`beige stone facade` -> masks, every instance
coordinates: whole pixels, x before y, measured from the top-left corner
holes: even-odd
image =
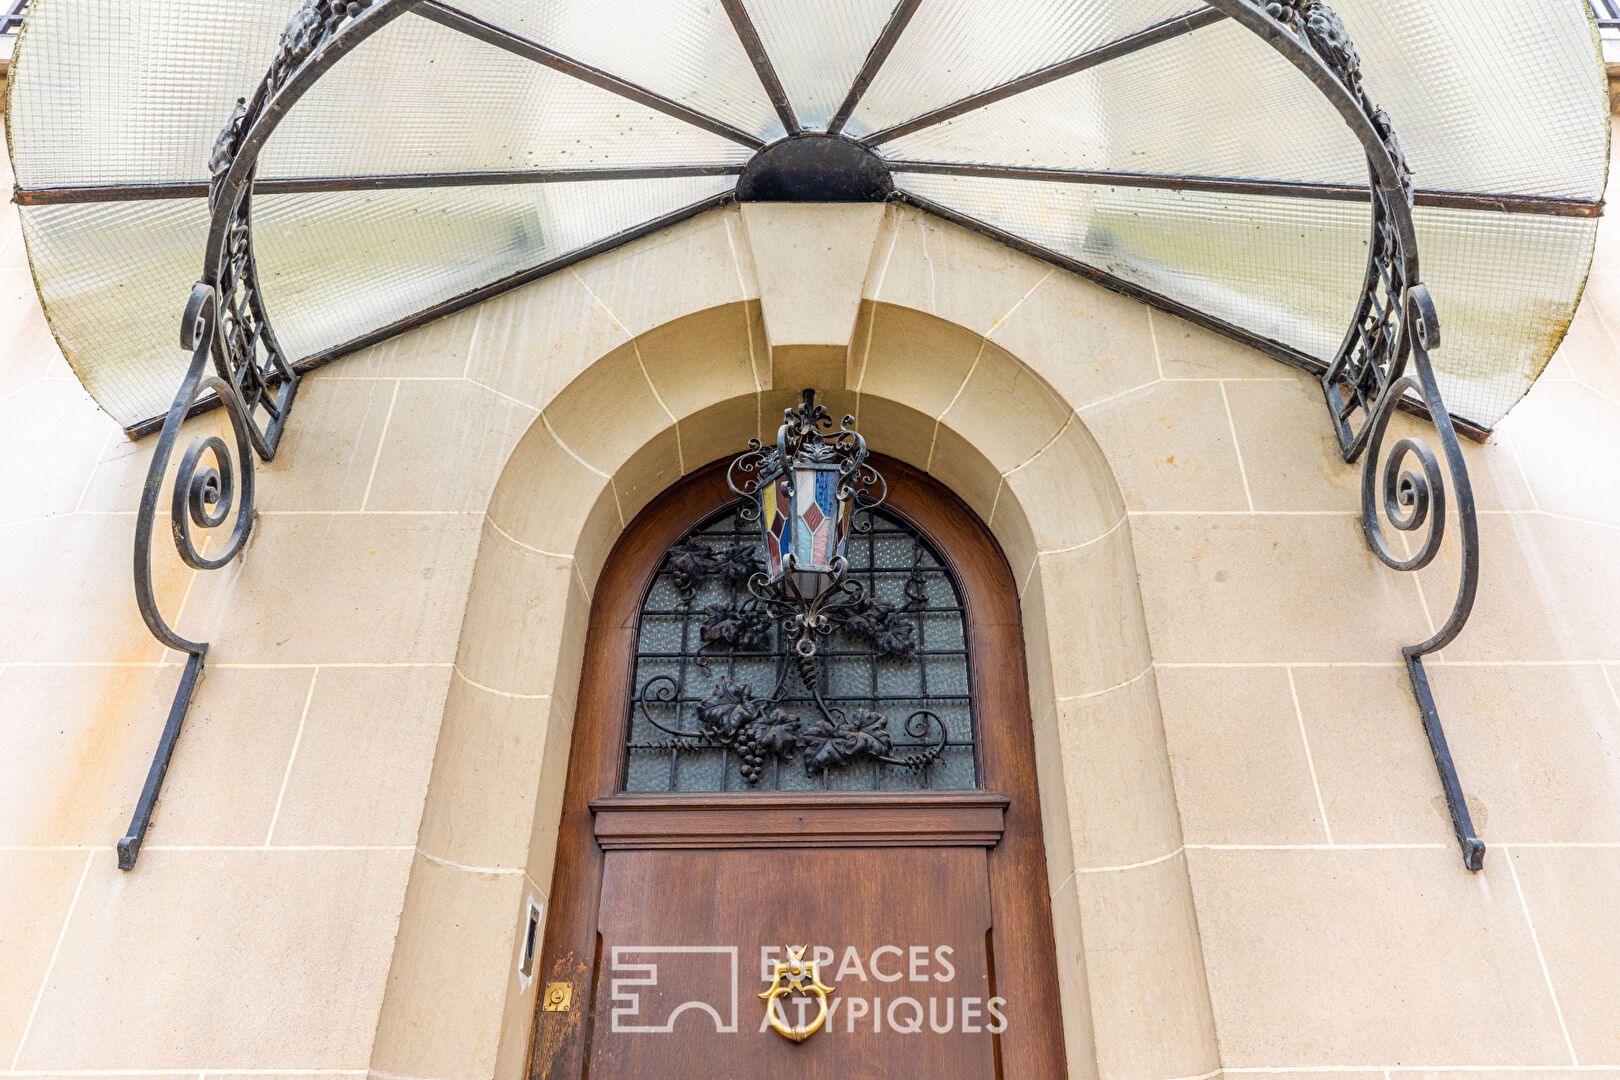
[[[808,384],[856,418],[875,449],[929,471],[989,522],[1020,584],[1071,1076],[1142,1080],[1267,1073],[1620,1075],[1620,258],[1620,234],[1605,226],[1588,296],[1555,363],[1487,445],[1466,447],[1481,510],[1484,568],[1472,623],[1429,667],[1477,824],[1491,847],[1482,874],[1463,869],[1398,649],[1430,634],[1454,594],[1454,551],[1417,576],[1389,572],[1365,548],[1358,523],[1359,470],[1342,465],[1313,380],[1232,343],[926,215],[897,207],[754,205],[718,210],[343,360],[306,379],[281,453],[260,471],[260,519],[248,550],[225,571],[197,575],[163,554],[158,592],[181,632],[214,644],[139,867],[121,874],[113,850],[140,788],[180,670],[142,626],[130,586],[130,541],[150,443],[130,443],[90,402],[54,345],[34,297],[14,208],[0,222],[0,431],[12,464],[0,492],[0,956],[0,1069],[11,1075],[364,1075],[444,1080],[520,1077],[536,987],[515,966],[528,902],[546,901],[590,595],[613,541],[640,509],[679,478],[775,427],[781,408]]]

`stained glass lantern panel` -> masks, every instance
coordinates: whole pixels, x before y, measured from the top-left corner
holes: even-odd
[[[760,519],[767,574],[771,582],[781,581],[784,571],[784,557],[789,548],[789,486],[785,475],[763,482],[760,492],[761,512]]]
[[[794,570],[807,574],[827,575],[832,573],[834,561],[844,555],[848,528],[849,498],[838,498],[839,472],[838,466],[820,465],[794,465],[791,470],[793,479],[793,508],[789,524]]]

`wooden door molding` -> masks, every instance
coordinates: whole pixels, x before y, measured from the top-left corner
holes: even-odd
[[[791,793],[777,792],[688,795],[616,795],[590,802],[597,842],[605,850],[705,848],[839,847],[993,847],[1004,837],[1003,815],[1010,801],[1007,796],[983,791],[927,792]]]
[[[592,983],[602,967],[596,926],[607,850],[780,846],[769,839],[773,829],[800,823],[811,835],[795,847],[981,847],[989,868],[991,993],[1009,1002],[1007,1027],[998,1037],[999,1074],[1010,1078],[1065,1076],[1062,1028],[1021,624],[1015,584],[999,548],[976,516],[935,480],[895,460],[873,457],[889,484],[888,507],[911,523],[936,549],[955,579],[963,599],[978,738],[980,791],[919,793],[742,793],[644,796],[616,794],[624,766],[625,727],[633,691],[638,616],[643,599],[670,546],[736,498],[724,482],[724,461],[698,471],[658,498],[629,525],[604,567],[593,598],[541,961],[540,980],[573,984],[573,1003],[569,1012],[536,1011],[528,1075],[573,1080],[582,1076],[600,987]],[[719,821],[736,827],[729,844],[716,843]]]

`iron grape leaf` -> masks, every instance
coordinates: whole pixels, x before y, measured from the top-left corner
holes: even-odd
[[[765,705],[757,699],[749,688],[728,677],[722,677],[716,683],[708,696],[699,703],[698,713],[701,726],[710,737],[729,739],[735,737],[741,729],[759,720]]]
[[[705,608],[706,619],[700,631],[701,638],[705,643],[720,642],[747,651],[761,651],[769,645],[771,620],[756,602],[746,601],[741,603],[725,603],[709,605]]]
[[[882,714],[858,708],[849,717],[812,719],[802,728],[800,738],[806,770],[812,773],[846,765],[862,755],[877,757],[889,754],[892,744],[887,727],[887,719]]]
[[[885,601],[863,597],[861,601],[851,607],[844,620],[846,626],[866,636],[879,656],[896,656],[909,660],[915,656],[916,646],[915,638],[916,628],[912,621],[903,617],[893,605]]]
[[[711,560],[713,571],[730,583],[737,584],[745,582],[762,569],[754,543],[730,545],[712,553]]]
[[[717,567],[716,559],[712,550],[704,544],[688,540],[670,549],[668,558],[671,570],[677,575],[693,580],[699,579],[715,571]]]
[[[798,717],[779,708],[773,708],[762,718],[754,722],[751,729],[755,743],[763,750],[779,756],[787,756],[798,747],[801,721]]]

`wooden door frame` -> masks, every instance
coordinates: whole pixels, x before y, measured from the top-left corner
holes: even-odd
[[[912,524],[936,549],[962,591],[982,790],[1009,796],[999,842],[987,852],[993,927],[987,944],[995,994],[1008,1001],[1008,1027],[999,1036],[999,1059],[1006,1077],[1060,1077],[1066,1074],[1048,880],[1041,824],[1021,619],[1015,583],[999,547],[976,515],[936,480],[900,462],[872,455],[889,484],[888,507]],[[642,603],[669,547],[738,497],[725,485],[726,460],[698,470],[656,498],[625,530],[603,568],[592,601],[539,973],[540,981],[572,983],[574,996],[569,1012],[544,1012],[542,987],[532,1027],[528,1077],[577,1080],[582,1074],[600,967],[597,915],[605,854],[595,835],[591,800],[618,790],[624,762],[625,727],[633,694],[637,628]],[[799,800],[839,801],[835,794],[804,793]],[[706,801],[712,806],[718,795],[662,796]]]

